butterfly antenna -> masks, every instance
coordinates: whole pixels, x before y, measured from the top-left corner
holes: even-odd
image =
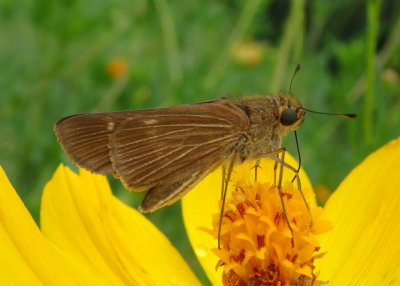
[[[290,82],[289,90],[289,94],[291,94],[291,92],[292,84],[296,74],[300,71],[300,64],[297,64],[294,72]]]
[[[331,115],[345,118],[357,118],[357,115],[352,113],[350,114],[345,114],[333,113],[321,112],[315,111],[302,107],[301,109],[305,110],[305,111],[317,114],[327,115]]]

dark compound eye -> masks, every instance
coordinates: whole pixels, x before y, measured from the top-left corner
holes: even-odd
[[[289,108],[285,108],[282,112],[280,118],[280,120],[281,124],[286,126],[291,125],[298,120],[297,115],[297,114],[296,110]]]

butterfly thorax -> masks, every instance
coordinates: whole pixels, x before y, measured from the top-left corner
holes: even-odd
[[[304,119],[304,113],[301,109],[301,103],[292,97],[281,94],[274,96],[255,96],[239,99],[238,100],[244,110],[249,118],[250,124],[247,136],[247,141],[243,145],[243,149],[241,150],[244,160],[263,157],[267,154],[277,150],[281,147],[282,136],[298,128],[298,127]],[[288,107],[300,110],[299,119],[293,124],[289,126],[282,125],[280,121],[281,111]]]

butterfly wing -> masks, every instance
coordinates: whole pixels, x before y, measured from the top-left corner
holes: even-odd
[[[107,113],[82,114],[63,118],[55,124],[55,130],[59,141],[67,153],[79,166],[100,174],[112,173],[121,179],[125,186],[136,191],[150,190],[141,206],[143,211],[150,211],[175,201],[194,186],[197,182],[222,163],[234,152],[241,137],[245,138],[250,124],[249,119],[244,111],[229,100],[220,99],[213,101],[195,104],[153,109]]]
[[[59,143],[68,155],[78,166],[99,174],[115,173],[112,164],[111,159],[109,154],[110,150],[108,146],[110,142],[110,138],[115,128],[131,114],[129,111],[127,112],[99,113],[83,114],[69,116],[61,119],[55,123],[54,128]]]
[[[162,185],[156,186],[148,190],[144,199],[138,209],[142,212],[151,212],[156,210],[166,205],[170,205],[181,198],[208,174],[215,166],[210,166],[210,169],[200,169],[190,173],[187,177],[182,178],[178,181],[166,182]]]
[[[139,111],[140,115],[131,117],[120,124],[111,137],[110,144],[110,155],[114,170],[128,189],[147,189],[159,185],[163,185],[167,182],[176,182],[189,177],[191,173],[195,173],[201,169],[211,170],[222,163],[232,150],[240,137],[244,136],[249,126],[249,122],[243,111],[237,107],[223,100],[200,104],[186,105],[145,111]]]

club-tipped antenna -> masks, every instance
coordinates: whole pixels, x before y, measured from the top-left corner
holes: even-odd
[[[300,71],[300,64],[297,64],[294,72],[290,82],[289,90],[289,94],[291,94],[292,83],[296,74]]]
[[[352,113],[348,114],[331,113],[323,112],[314,111],[303,107],[300,109],[302,109],[308,112],[319,114],[326,115],[330,115],[346,118],[356,118],[357,116],[357,115]]]

